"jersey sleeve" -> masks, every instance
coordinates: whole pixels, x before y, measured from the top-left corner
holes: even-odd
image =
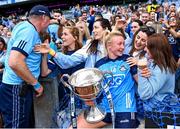
[[[131,74],[133,75],[137,74],[137,65],[135,65],[131,67],[130,70]]]
[[[18,33],[15,34],[14,40],[12,48],[12,50],[15,50],[20,52],[27,57],[32,51],[34,47],[35,44],[37,44],[37,41],[40,45],[40,40],[38,41],[38,37],[37,32],[35,31],[32,30],[34,29],[25,28],[20,30],[19,29]]]

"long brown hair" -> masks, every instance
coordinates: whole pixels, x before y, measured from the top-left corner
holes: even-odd
[[[155,33],[155,29],[151,27],[145,26],[141,26],[139,30],[136,31],[133,37],[132,44],[132,48],[129,53],[130,55],[134,54],[132,53],[136,51],[135,44],[135,40],[137,35],[140,31],[144,33],[146,33],[146,34],[148,37],[153,34]],[[143,50],[140,54],[140,57],[142,57],[146,54],[145,53]]]
[[[75,41],[75,51],[81,48],[82,48],[82,43],[80,41],[80,33],[78,28],[73,26],[67,26],[65,27],[64,28],[64,29],[68,29],[72,35],[76,40]],[[62,50],[62,52],[66,54],[68,51],[68,47],[63,47]]]
[[[110,23],[107,19],[101,18],[103,19],[99,19],[94,22],[100,22],[100,24],[104,30],[109,29],[107,30],[111,31],[111,27]],[[87,51],[89,52],[87,53],[96,53],[97,52],[97,48],[99,41],[94,39],[91,40],[91,45],[89,47]]]
[[[173,56],[171,48],[168,42],[168,40],[164,34],[155,34],[151,35],[148,39],[147,43],[147,47],[150,53],[151,54],[154,61],[155,65],[158,65],[162,71],[164,68],[166,72],[167,71],[169,70],[171,73],[175,73],[177,68],[177,65],[175,60]]]

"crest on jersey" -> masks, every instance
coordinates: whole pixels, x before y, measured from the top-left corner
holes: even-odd
[[[123,65],[121,66],[120,66],[119,70],[122,71],[126,71],[128,69]]]

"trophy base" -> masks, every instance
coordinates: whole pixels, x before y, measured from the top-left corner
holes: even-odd
[[[97,107],[90,107],[89,109],[84,111],[84,115],[85,119],[88,123],[94,123],[99,122],[105,118],[106,114],[107,113],[101,110]]]

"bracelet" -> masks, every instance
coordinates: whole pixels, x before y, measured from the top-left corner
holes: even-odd
[[[56,54],[56,52],[52,49],[50,49],[49,54],[54,57]]]
[[[40,89],[41,88],[41,84],[38,82],[34,85],[33,86],[36,91]]]

